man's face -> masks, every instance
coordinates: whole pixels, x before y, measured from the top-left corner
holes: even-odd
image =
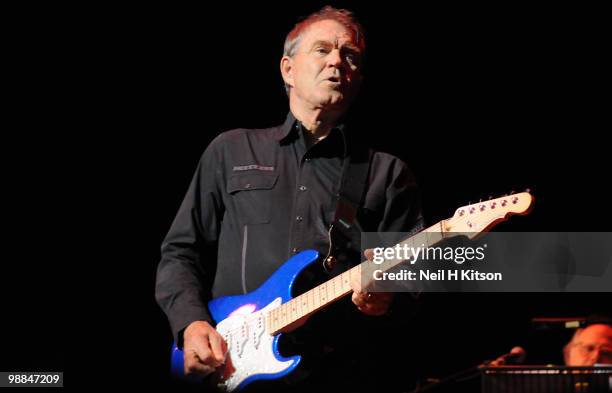
[[[595,364],[612,364],[612,327],[604,324],[595,324],[586,328],[574,338],[573,342],[569,344],[566,354],[566,364],[569,366],[591,366]]]
[[[312,24],[302,35],[295,54],[292,58],[283,57],[283,62],[287,61],[290,67],[283,70],[283,76],[292,89],[291,94],[301,102],[314,107],[323,107],[336,106],[342,108],[346,107],[357,92],[361,81],[360,67],[362,54],[354,39],[352,32],[338,22],[331,20],[324,20]]]

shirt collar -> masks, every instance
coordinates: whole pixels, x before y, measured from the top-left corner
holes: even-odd
[[[275,136],[276,140],[280,142],[287,138],[290,133],[292,129],[294,129],[296,123],[296,119],[295,118],[291,112],[289,112],[284,123],[278,127],[278,129]]]
[[[296,124],[299,124],[293,114],[289,112],[284,123],[278,127],[275,137],[277,141],[281,142],[290,135],[292,130],[297,130]],[[340,131],[344,131],[346,125],[340,124],[333,128],[332,133],[336,128]]]

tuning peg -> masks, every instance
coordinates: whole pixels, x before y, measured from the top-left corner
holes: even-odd
[[[493,198],[493,196],[491,195],[489,195],[489,200],[492,200]]]
[[[529,193],[531,192],[530,188],[526,188],[524,192]]]

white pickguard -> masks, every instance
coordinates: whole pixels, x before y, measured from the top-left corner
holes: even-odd
[[[252,307],[244,306],[232,313],[229,317],[217,324],[216,329],[224,338],[228,345],[228,352],[226,364],[231,364],[235,370],[220,386],[228,391],[234,391],[246,378],[260,374],[274,374],[284,371],[293,364],[295,360],[279,361],[273,352],[273,341],[275,337],[265,331],[265,325],[264,316],[266,312],[281,305],[282,299],[279,297],[262,309],[256,312],[252,312]]]

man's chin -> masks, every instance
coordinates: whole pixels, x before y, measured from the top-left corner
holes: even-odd
[[[339,92],[333,92],[333,93],[323,96],[320,101],[322,106],[337,107],[343,107],[347,104],[345,95]]]

